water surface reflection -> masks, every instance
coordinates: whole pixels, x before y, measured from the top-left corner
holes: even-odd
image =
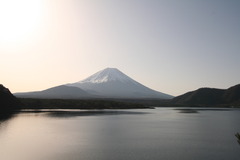
[[[151,114],[150,112],[146,112],[142,111],[140,112],[133,110],[135,111],[127,110],[72,110],[61,109],[57,110],[23,110],[22,113],[30,113],[28,114],[36,113],[43,114],[46,116],[57,118],[66,118],[82,116],[98,116],[115,115],[128,115],[145,114]]]
[[[234,135],[240,130],[239,122],[240,120],[240,112],[237,110],[208,110],[192,108],[188,112],[197,110],[197,114],[181,113],[173,108],[156,108],[158,109],[134,110],[93,110],[89,111],[75,110],[76,111],[68,110],[36,110],[34,111],[26,110],[8,120],[4,121],[4,125],[1,125],[0,132],[0,160],[41,160],[45,159],[50,160],[74,160],[78,159],[89,160],[127,160],[125,159],[138,160],[160,159],[169,160],[181,159],[188,160],[226,160],[224,159],[238,160],[240,156],[239,146]]]

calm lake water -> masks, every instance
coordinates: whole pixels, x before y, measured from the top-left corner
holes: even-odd
[[[177,110],[173,108],[159,108],[157,109],[133,110],[114,110],[92,111],[79,111],[70,112],[66,110],[60,110],[56,112],[25,112],[17,115],[8,120],[1,122],[0,127],[0,159],[3,160],[178,160],[240,160],[240,147],[235,136],[235,132],[240,132],[240,110],[211,110],[205,109],[195,110]]]

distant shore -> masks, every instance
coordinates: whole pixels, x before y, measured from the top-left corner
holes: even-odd
[[[225,105],[201,105],[187,104],[189,105],[183,104],[177,104],[171,103],[171,100],[149,99],[45,99],[25,98],[19,98],[19,99],[22,104],[22,109],[151,109],[155,107],[203,107],[224,108],[239,108],[239,106]]]
[[[133,102],[123,102],[111,100],[87,99],[83,100],[75,99],[41,99],[23,98],[19,98],[22,104],[22,109],[149,109],[154,107],[146,106],[146,105]]]

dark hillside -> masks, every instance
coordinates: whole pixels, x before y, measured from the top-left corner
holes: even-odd
[[[185,106],[183,105],[190,106],[236,106],[240,106],[240,85],[235,85],[237,86],[230,87],[229,89],[225,89],[205,88],[201,88],[197,90],[185,93],[185,94],[178,96],[172,99],[170,103],[174,105],[180,105]]]
[[[0,83],[0,113],[5,113],[14,111],[19,109],[21,105],[18,99],[14,96],[12,94],[9,90],[2,85]]]
[[[231,87],[225,91],[224,95],[223,96],[223,97],[225,101],[225,103],[238,104],[240,104],[240,84],[237,85],[232,87]]]

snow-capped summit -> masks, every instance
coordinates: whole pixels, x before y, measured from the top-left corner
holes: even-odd
[[[116,68],[107,68],[105,69],[100,71],[87,78],[83,80],[78,82],[79,83],[104,83],[112,81],[116,81],[127,82],[132,81],[133,83],[133,80],[129,77]]]
[[[155,98],[168,99],[172,98],[172,96],[153,90],[145,86],[134,80],[117,69],[115,68],[107,68],[103,70],[102,70],[83,80],[75,83],[69,84],[66,85],[68,86],[77,87],[82,89],[86,91],[92,95],[95,95],[99,97],[108,98]]]

